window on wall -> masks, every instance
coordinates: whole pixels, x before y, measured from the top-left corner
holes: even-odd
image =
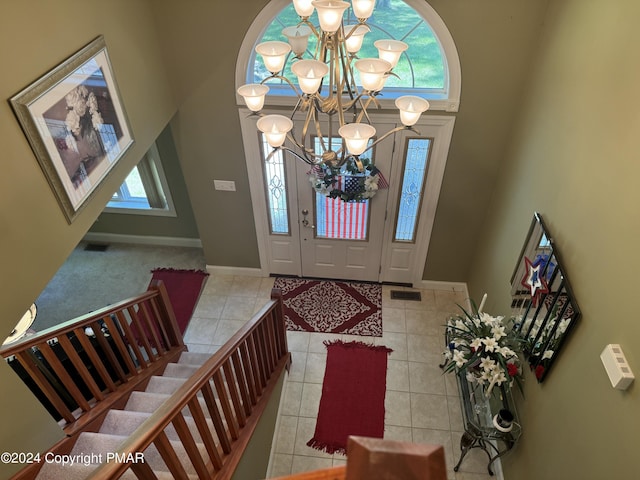
[[[402,56],[394,71],[400,78],[390,77],[385,85],[384,98],[392,99],[409,92],[427,98],[432,104],[431,109],[456,111],[458,106],[460,77],[459,62],[455,46],[445,25],[435,11],[423,0],[386,0],[377,2],[373,16],[366,21],[372,31],[366,34],[362,50],[358,54],[358,58],[379,57],[373,42],[382,38],[400,40],[409,44],[409,48]],[[299,20],[291,1],[273,0],[268,8],[272,15],[260,14],[255,23],[262,19],[268,26],[258,34],[252,47],[263,41],[275,40],[286,41],[281,32],[284,27],[298,24]],[[251,48],[244,77],[239,83],[258,83],[271,75],[255,52],[255,48]],[[267,83],[270,88],[270,96],[290,96],[294,94],[289,85],[272,79]],[[344,24],[358,24],[350,8],[345,11]],[[315,47],[315,37],[311,35],[306,59],[312,57]],[[317,15],[315,11],[309,20],[317,25]],[[284,75],[295,81],[295,75],[286,70]],[[292,63],[289,58],[286,68]]]
[[[105,211],[109,212],[175,216],[175,210],[172,202],[156,144],[154,143],[148,151],[127,177],[122,185],[113,195]]]

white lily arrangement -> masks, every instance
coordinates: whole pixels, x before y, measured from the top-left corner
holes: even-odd
[[[522,391],[522,372],[519,355],[519,340],[514,329],[514,318],[505,319],[502,315],[495,317],[481,311],[473,305],[473,309],[470,313],[460,306],[463,313],[449,318],[447,325],[447,334],[448,346],[445,352],[445,364],[443,368],[447,372],[465,372],[468,381],[481,384],[487,397],[491,395],[495,386],[500,386],[504,384],[506,388],[510,388],[515,382]]]

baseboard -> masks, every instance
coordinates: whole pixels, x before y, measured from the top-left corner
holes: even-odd
[[[87,232],[82,240],[90,242],[117,243],[137,244],[180,247],[202,248],[201,240],[196,238],[171,237],[157,236],[131,235],[94,232]]]
[[[422,280],[422,281],[414,285],[415,288],[451,291],[460,292],[464,292],[468,297],[468,290],[466,282],[452,282],[440,281]]]
[[[240,267],[226,266],[206,265],[206,270],[211,274],[215,274],[225,276],[231,276],[236,275],[241,276],[264,277],[268,276],[260,268]]]

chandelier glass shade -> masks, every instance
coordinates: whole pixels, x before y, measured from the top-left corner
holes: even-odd
[[[281,32],[286,41],[266,41],[257,45],[256,50],[271,75],[260,82],[241,86],[238,91],[251,111],[260,116],[257,126],[273,149],[282,149],[311,165],[325,163],[337,168],[354,156],[359,166],[358,157],[389,136],[403,129],[413,129],[421,114],[430,107],[425,99],[415,96],[401,96],[394,103],[399,110],[401,125],[376,138],[376,130],[371,124],[368,109],[381,107],[377,99],[389,76],[394,75],[393,69],[409,45],[393,39],[377,40],[374,44],[378,51],[378,58],[359,58],[358,54],[371,27],[366,23],[375,8],[375,0],[352,0],[348,2],[337,0],[293,0],[293,5],[300,18],[298,25],[285,27]],[[297,101],[289,118],[283,115],[265,115],[261,113],[268,90],[266,83],[271,80],[287,83],[295,93]],[[299,132],[295,132],[292,120],[297,112],[304,112],[304,121]],[[350,7],[358,23],[344,25],[344,13]],[[288,60],[292,61],[290,69],[296,80],[285,77],[283,71]],[[321,153],[312,148],[308,137],[313,133],[316,137]],[[314,53],[308,54],[309,38],[313,35],[317,40]],[[316,11],[318,24],[314,25],[309,18]],[[285,147],[285,139],[289,140],[296,148]]]

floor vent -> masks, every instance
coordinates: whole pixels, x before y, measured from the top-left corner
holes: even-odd
[[[107,244],[88,243],[83,250],[87,251],[104,252],[108,249],[109,245]]]
[[[421,301],[421,292],[417,291],[405,291],[391,290],[391,299],[409,300],[414,301]]]

